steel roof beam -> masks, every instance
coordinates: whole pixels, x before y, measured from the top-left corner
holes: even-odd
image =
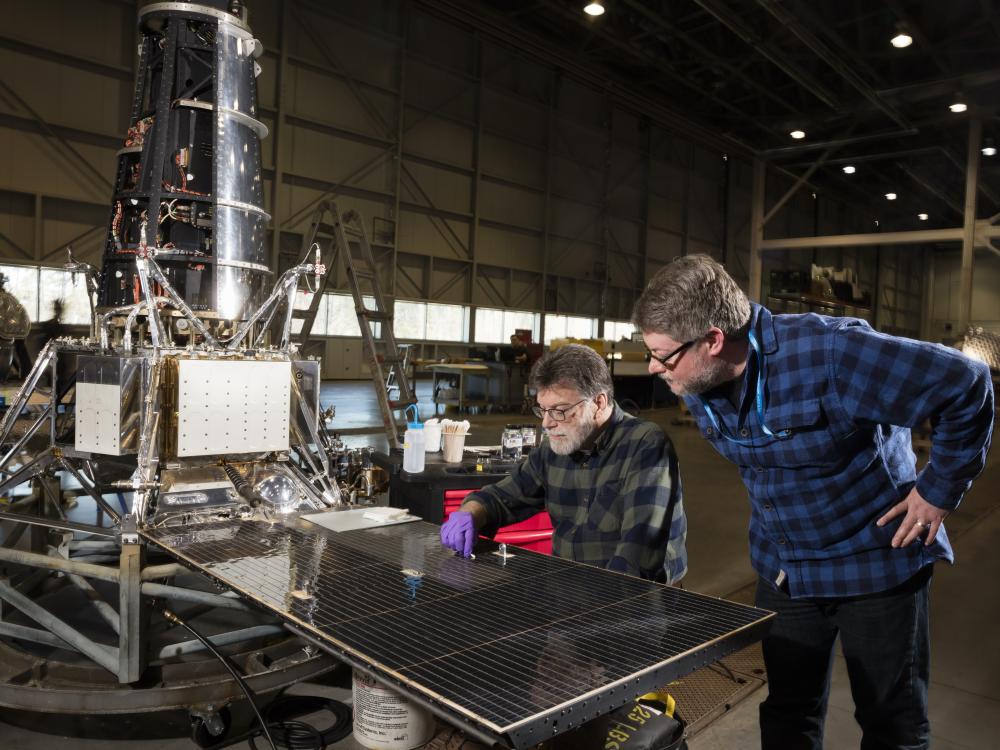
[[[629,86],[623,79],[608,75],[606,71],[593,70],[555,49],[548,40],[519,28],[513,28],[502,17],[458,0],[416,0],[418,6],[459,23],[477,29],[491,38],[510,43],[512,32],[516,33],[518,47],[522,54],[566,71],[575,78],[608,93],[620,105],[638,114],[645,114],[655,123],[670,129],[701,144],[733,154],[750,155],[755,150],[738,139],[694,121]]]
[[[778,250],[809,249],[827,247],[845,247],[908,244],[924,244],[940,242],[960,242],[962,239],[963,227],[881,233],[879,232],[838,235],[797,237],[763,240],[760,246],[762,250]]]
[[[649,53],[599,28],[593,28],[592,32],[594,37],[602,39],[617,48],[630,53],[644,63],[653,67],[679,84],[688,88],[691,92],[702,96],[738,118],[743,122],[750,122],[764,132],[773,137],[774,131],[730,102],[706,91],[703,85],[689,79],[678,71],[666,60],[658,59]],[[560,12],[569,20],[589,27],[588,23],[576,12],[559,4],[553,0],[549,0],[549,5]]]
[[[940,151],[941,146],[928,146],[917,148],[867,154],[859,154],[828,159],[826,163],[831,166],[862,163],[895,159],[902,157],[931,155]],[[807,162],[798,162],[786,165],[790,168],[809,167],[813,162]]]
[[[819,141],[767,150],[760,152],[764,156],[771,158],[779,158],[783,156],[798,154],[809,151],[839,147],[888,139],[906,137],[918,135],[919,131],[914,127],[901,130],[887,131],[879,133],[824,141]]]
[[[904,163],[900,162],[896,162],[896,166],[914,182],[937,198],[954,211],[961,217],[963,214],[963,207],[958,201],[948,195],[942,190],[927,180],[921,175],[917,173],[910,167]]]
[[[924,101],[952,94],[957,90],[967,91],[1000,82],[1000,68],[993,68],[977,72],[927,80],[892,88],[881,89],[875,92],[881,99],[897,99],[909,103]]]
[[[690,35],[675,27],[665,19],[663,15],[648,8],[645,2],[638,0],[623,0],[626,5],[667,33],[674,35],[676,39],[709,60],[712,65],[718,65],[752,89],[767,98],[793,112],[797,112],[798,108],[783,98],[775,94],[772,90],[756,81],[737,67],[712,52],[709,48],[697,41]]]
[[[731,10],[718,0],[695,0],[695,2],[758,53],[781,70],[817,98],[835,110],[841,109],[841,104],[837,96],[811,74],[792,62],[782,53],[775,50],[765,42],[750,28],[734,16]]]
[[[894,107],[881,99],[876,91],[856,72],[851,68],[831,49],[800,22],[796,17],[774,0],[755,0],[758,4],[789,30],[824,62],[861,94],[902,128],[913,127],[908,119]]]

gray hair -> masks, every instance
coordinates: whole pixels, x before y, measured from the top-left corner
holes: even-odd
[[[748,297],[722,266],[708,255],[696,254],[677,258],[659,271],[651,280],[637,302],[633,312],[632,321],[639,331],[665,334],[678,341],[690,341],[703,335],[712,327],[719,328],[728,338],[741,335],[750,319],[751,309]]]
[[[586,400],[595,398],[601,393],[606,393],[609,401],[613,399],[614,391],[610,371],[604,359],[595,351],[589,347],[577,344],[570,344],[548,352],[537,361],[532,368],[529,379],[530,388],[541,389],[557,386],[570,387],[578,391]]]

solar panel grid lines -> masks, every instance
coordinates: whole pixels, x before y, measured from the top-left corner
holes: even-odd
[[[565,560],[516,549],[506,560],[492,554],[496,544],[482,544],[475,560],[463,559],[440,545],[438,526],[417,522],[367,530],[337,532],[290,518],[286,523],[228,522],[176,530],[144,529],[142,535],[246,597],[271,610],[334,653],[425,701],[457,723],[466,722],[521,749],[675,678],[753,639],[769,615],[762,611]]]
[[[475,591],[463,596],[439,600],[399,613],[393,622],[393,632],[386,632],[379,617],[355,622],[372,643],[396,643],[397,657],[391,662],[394,667],[410,666],[403,654],[414,654],[418,661],[439,658],[456,650],[457,646],[452,637],[440,631],[440,623],[461,621],[463,625],[473,631],[481,641],[493,641],[536,626],[540,621],[551,625],[565,618],[622,600],[623,596],[636,596],[648,590],[647,586],[631,586],[628,578],[620,576],[619,585],[600,592],[587,587],[579,569],[569,569],[546,576]]]
[[[628,624],[614,624],[605,613],[593,611],[578,616],[571,622],[561,621],[562,653],[547,629],[536,629],[511,636],[503,648],[496,648],[497,644],[484,644],[461,654],[450,655],[426,664],[401,670],[402,674],[418,681],[441,683],[450,679],[453,692],[458,696],[472,691],[475,685],[492,684],[494,689],[490,706],[481,708],[486,718],[509,729],[513,716],[501,711],[496,698],[501,697],[519,713],[538,709],[542,691],[557,702],[573,699],[596,689],[606,689],[607,685],[691,651],[703,643],[704,637],[690,632],[681,634],[648,628],[658,620],[647,613],[656,605],[650,601],[629,602],[628,611],[621,612]],[[536,675],[526,694],[524,675]],[[608,639],[616,630],[622,641],[611,644]],[[669,635],[674,644],[665,646],[664,639]]]

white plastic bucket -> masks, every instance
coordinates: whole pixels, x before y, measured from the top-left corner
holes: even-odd
[[[435,729],[435,722],[431,713],[410,701],[396,691],[388,688],[362,672],[354,671],[353,678],[354,736],[358,743],[372,750],[411,750],[427,743],[433,736]]]

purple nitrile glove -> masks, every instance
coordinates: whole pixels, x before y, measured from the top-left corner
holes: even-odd
[[[441,527],[440,536],[442,545],[460,553],[465,557],[471,557],[477,534],[472,514],[468,512],[458,510],[451,513],[448,519]]]

